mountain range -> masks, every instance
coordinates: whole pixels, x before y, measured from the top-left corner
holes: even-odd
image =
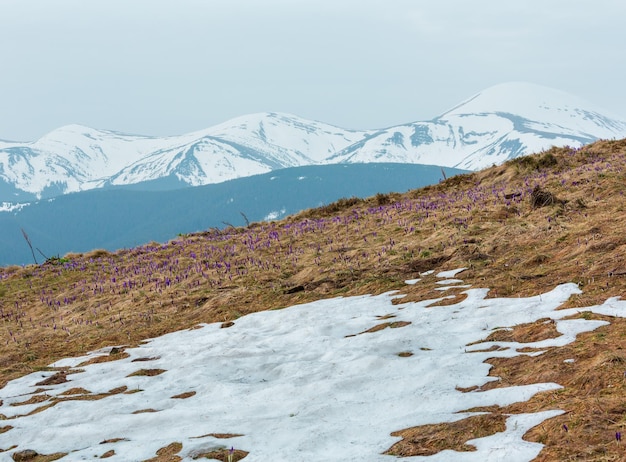
[[[126,134],[76,125],[64,126],[33,142],[0,141],[0,201],[7,210],[17,203],[93,189],[135,185],[141,189],[166,190],[211,184],[290,167],[371,162],[384,163],[425,164],[476,170],[557,145],[579,146],[598,140],[626,137],[626,122],[576,97],[560,91],[528,83],[505,83],[486,89],[431,120],[411,123],[377,130],[348,130],[282,113],[262,113],[243,116],[203,130],[179,136],[153,137]]]

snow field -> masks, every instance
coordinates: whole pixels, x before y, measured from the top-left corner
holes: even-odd
[[[171,333],[126,350],[128,358],[76,367],[87,359],[108,354],[108,348],[83,357],[62,359],[52,366],[82,370],[67,375],[68,382],[44,387],[35,385],[56,372],[39,372],[14,380],[0,391],[0,413],[13,428],[0,435],[0,449],[16,448],[0,454],[0,461],[10,461],[13,452],[30,448],[44,454],[68,452],[64,460],[92,460],[113,449],[112,461],[137,461],[154,457],[157,450],[177,441],[184,445],[179,454],[185,461],[216,448],[234,448],[249,452],[245,462],[265,462],[269,460],[344,461],[388,461],[396,458],[381,454],[398,440],[389,433],[418,425],[455,421],[475,414],[460,412],[477,406],[506,405],[527,400],[538,392],[560,388],[552,382],[466,393],[459,392],[456,387],[480,386],[492,380],[486,358],[519,356],[518,348],[560,346],[573,341],[578,333],[594,330],[606,322],[582,319],[562,320],[582,309],[555,310],[571,296],[581,292],[575,284],[564,284],[543,295],[524,298],[485,298],[488,289],[466,289],[467,298],[455,305],[428,307],[439,299],[400,304],[402,296],[395,293],[331,299],[242,317],[227,329],[216,323],[189,330]],[[478,451],[463,453],[445,451],[430,457],[409,457],[406,461],[530,461],[539,453],[542,445],[522,441],[523,434],[530,428],[562,412],[556,409],[539,413],[509,416],[506,431],[471,441]],[[483,340],[495,329],[533,322],[542,318],[554,319],[561,337],[533,343],[496,342],[503,350],[484,352],[493,342],[468,345]],[[64,401],[33,415],[25,415],[50,401],[19,405],[35,395],[59,397],[72,388],[83,388],[96,395],[121,387],[126,391],[95,400]],[[626,302],[610,298],[605,304],[584,309],[612,316],[626,316]],[[436,274],[448,288],[463,281],[450,281],[462,269]],[[368,329],[386,322],[403,322],[411,324],[365,333]],[[130,376],[140,369],[164,370],[161,374]],[[185,399],[172,398],[186,392],[196,393]],[[226,439],[208,434],[242,435]],[[409,357],[397,356],[402,352],[414,353]]]

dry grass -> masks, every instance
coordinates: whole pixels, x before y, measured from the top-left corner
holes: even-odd
[[[146,409],[137,410],[131,413],[133,414],[137,414],[150,413],[155,413],[160,411],[152,408],[148,408]]]
[[[474,344],[486,342],[507,342],[530,343],[559,337],[561,335],[556,328],[556,323],[553,319],[540,319],[535,322],[517,325],[512,328],[502,329],[496,329],[483,340],[469,344]]]
[[[68,455],[65,453],[56,453],[47,455],[43,454],[39,454],[34,451],[26,450],[22,451],[17,451],[12,455],[12,459],[16,462],[51,462],[62,458]]]
[[[127,358],[130,356],[126,353],[122,353],[118,354],[103,356],[98,356],[84,362],[80,363],[77,367],[81,367],[86,366],[92,364],[97,364],[101,363],[114,361]]]
[[[148,376],[150,377],[159,375],[167,371],[163,369],[141,369],[139,370],[134,372],[128,375],[128,377],[137,376]]]
[[[111,439],[104,440],[99,444],[108,444],[120,442],[124,441],[128,441],[128,439],[124,438],[113,438]]]
[[[21,406],[33,404],[46,403],[25,414],[26,415],[32,415],[46,410],[62,402],[71,401],[95,401],[119,394],[124,393],[128,393],[126,385],[111,390],[105,393],[94,394],[81,388],[73,388],[61,394],[62,397],[47,395],[44,389],[43,394],[38,394],[43,390],[40,389],[35,391],[30,398],[21,402],[13,403],[12,406]],[[0,420],[11,420],[19,417],[23,417],[24,415],[19,415],[8,418],[0,413]]]
[[[225,449],[218,449],[207,452],[201,452],[191,457],[196,460],[201,458],[218,460],[226,462],[230,460],[228,458],[229,454],[229,450]],[[245,458],[249,453],[245,451],[235,449],[232,454],[232,461],[235,462],[239,461]]]
[[[115,252],[100,251],[70,256],[70,263],[0,268],[0,383],[41,369],[55,360],[114,345],[137,346],[142,340],[208,322],[221,322],[225,328],[245,314],[331,297],[400,290],[407,296],[398,302],[440,298],[431,309],[460,300],[464,295],[457,289],[436,292],[436,278],[428,275],[417,285],[408,286],[402,281],[419,277],[419,272],[467,267],[459,277],[474,287],[490,287],[493,298],[538,295],[566,282],[577,282],[584,293],[572,297],[563,307],[586,307],[626,293],[626,235],[626,140],[599,142],[579,150],[559,148],[403,194],[380,195],[367,199],[345,199],[322,209],[308,210],[281,222],[252,224],[247,228],[209,231],[183,237],[171,242]],[[626,328],[622,320],[610,320],[612,325],[580,337],[576,344],[532,358],[524,357],[506,361],[492,360],[501,385],[548,379],[566,386],[564,391],[519,406],[519,410],[559,408],[567,411],[566,417],[552,419],[526,436],[546,443],[539,460],[610,460],[617,445],[611,443],[611,432],[625,423],[618,413],[624,390],[622,358]],[[494,334],[493,340],[545,338],[555,335],[550,324],[537,323]],[[552,199],[540,207],[531,197],[536,187]],[[571,422],[566,445],[560,425]],[[577,358],[575,364],[562,363],[565,354]],[[56,380],[68,379],[60,371]],[[602,412],[593,406],[601,402]]]
[[[175,442],[156,451],[156,457],[148,459],[143,462],[177,462],[183,459],[177,455],[182,449],[182,444],[178,442]]]
[[[61,395],[87,395],[92,393],[90,391],[83,388],[78,387],[76,388],[72,388],[62,393],[59,394]]]
[[[191,392],[186,392],[172,396],[171,399],[187,399],[196,395],[196,392],[194,391],[189,391]]]
[[[345,337],[352,337],[358,335],[369,333],[373,333],[378,332],[387,328],[398,328],[407,326],[412,323],[408,321],[395,321],[393,322],[387,322],[375,325],[371,328],[357,334],[348,335]]]
[[[478,415],[452,422],[415,427],[392,433],[391,435],[402,437],[402,440],[393,445],[385,454],[402,457],[417,456],[427,456],[435,454],[443,450],[452,450],[464,452],[477,450],[474,446],[465,443],[469,440],[488,436],[505,430],[506,415],[491,413],[490,414]]]
[[[212,437],[220,439],[228,439],[243,436],[245,436],[241,434],[221,433],[209,433],[211,434],[201,435],[203,436],[193,437],[194,438],[199,438]]]

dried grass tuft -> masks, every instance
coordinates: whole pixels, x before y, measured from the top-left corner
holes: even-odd
[[[472,439],[485,437],[505,430],[506,415],[501,414],[482,414],[451,422],[419,426],[391,433],[391,436],[403,438],[383,453],[385,454],[400,457],[423,456],[429,456],[445,450],[452,450],[461,452],[476,451],[475,447],[466,443]]]

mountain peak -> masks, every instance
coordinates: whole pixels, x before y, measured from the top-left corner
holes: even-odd
[[[565,112],[580,113],[581,111],[602,114],[607,114],[606,110],[597,107],[581,98],[560,90],[528,82],[509,82],[492,86],[474,95],[441,115],[437,119],[446,119],[452,116],[458,116],[466,114],[479,114],[512,113],[531,120],[545,120],[546,116],[554,115],[555,112]]]
[[[68,124],[55,129],[47,133],[36,141],[32,142],[38,146],[44,146],[50,144],[59,144],[57,143],[73,145],[80,142],[81,139],[88,138],[100,137],[107,132],[78,124]]]
[[[212,134],[222,133],[224,130],[243,129],[257,129],[260,125],[281,126],[288,126],[306,131],[310,131],[314,129],[321,129],[325,131],[352,131],[328,124],[324,122],[306,119],[290,113],[276,112],[261,112],[257,113],[252,113],[236,117],[219,124],[208,129]]]
[[[86,126],[79,124],[69,124],[57,128],[45,134],[42,138],[52,137],[56,138],[60,134],[84,135],[93,132],[100,132],[99,130]]]

